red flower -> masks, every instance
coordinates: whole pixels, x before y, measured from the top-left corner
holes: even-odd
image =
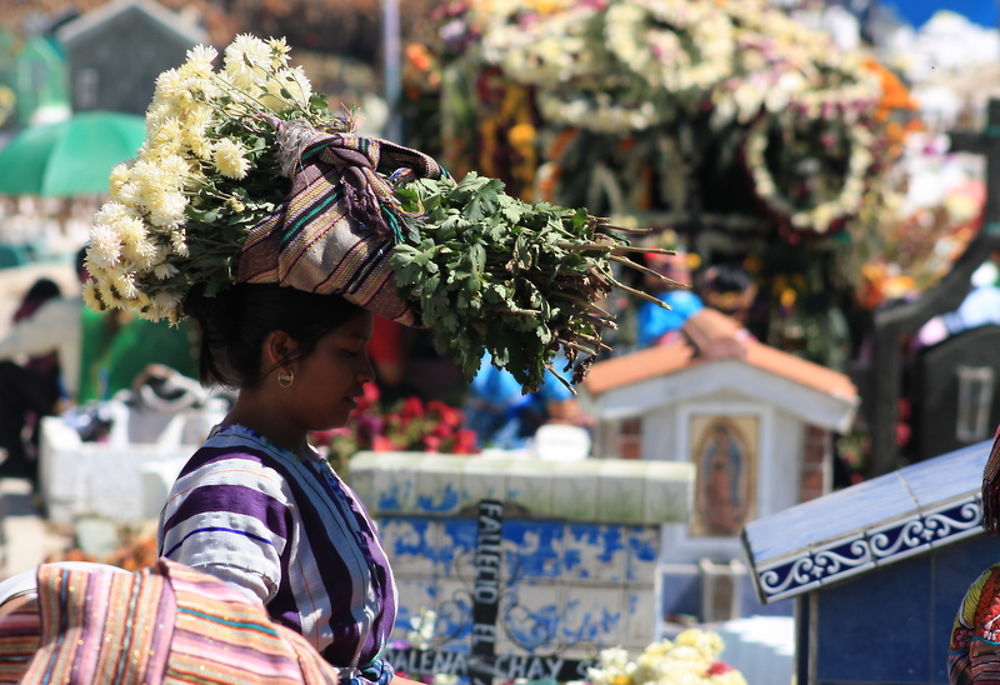
[[[441,438],[432,434],[424,436],[423,441],[423,445],[426,451],[431,452],[438,452],[441,445]]]
[[[315,431],[310,433],[310,442],[317,445],[325,445],[331,442],[335,437],[342,436],[349,436],[351,433],[350,428],[342,427],[321,431]]]
[[[477,434],[474,430],[468,429],[462,429],[457,432],[457,436],[453,450],[455,454],[470,454],[477,452]]]
[[[715,661],[710,667],[708,671],[708,675],[712,676],[725,674],[726,673],[735,670],[733,667],[721,661]]]
[[[435,400],[428,403],[427,408],[428,412],[436,412],[440,418],[441,422],[452,427],[458,427],[463,422],[463,415],[461,411],[446,404],[440,401]]]
[[[362,388],[363,392],[362,396],[357,399],[357,404],[351,415],[356,415],[363,413],[373,406],[377,404],[380,398],[380,393],[378,387],[375,383],[365,383]]]
[[[418,397],[412,396],[406,399],[400,413],[404,421],[404,422],[423,415],[424,413],[424,408],[422,400]]]

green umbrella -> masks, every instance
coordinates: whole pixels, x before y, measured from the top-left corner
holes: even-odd
[[[0,152],[0,194],[25,194],[49,196],[66,196],[105,193],[109,190],[109,173],[115,164],[135,157],[145,137],[145,122],[143,117],[117,112],[92,111],[76,114],[66,121],[28,128],[16,135]]]

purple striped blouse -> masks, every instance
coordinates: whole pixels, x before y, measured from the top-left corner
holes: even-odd
[[[273,619],[302,633],[330,664],[341,669],[342,679],[387,683],[394,675],[391,666],[379,657],[388,639],[396,615],[396,591],[392,573],[372,521],[358,498],[317,452],[306,458],[276,446],[252,430],[236,425],[218,426],[203,446],[191,457],[174,484],[159,520],[159,554],[231,582],[262,601]]]

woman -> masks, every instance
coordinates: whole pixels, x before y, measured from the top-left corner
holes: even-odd
[[[953,624],[948,654],[949,682],[953,685],[968,685],[1000,682],[1000,562],[985,570],[969,587],[960,605]],[[1000,427],[998,427],[990,454],[984,469],[982,488],[982,526],[989,535],[1000,535]]]
[[[394,580],[372,522],[359,500],[307,441],[307,432],[344,426],[364,383],[374,380],[366,349],[372,331],[372,314],[336,295],[319,295],[276,285],[238,284],[211,299],[192,292],[186,307],[201,329],[201,372],[203,382],[216,382],[239,390],[233,409],[181,471],[162,513],[159,530],[160,555],[232,583],[263,603],[272,619],[301,633],[340,672],[341,679],[385,683],[393,679],[392,667],[379,657],[392,628],[396,606]]]

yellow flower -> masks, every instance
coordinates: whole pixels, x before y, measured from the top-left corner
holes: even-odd
[[[679,646],[686,646],[695,648],[705,655],[707,658],[714,659],[722,652],[724,645],[722,640],[717,633],[710,631],[703,631],[695,629],[689,629],[681,633],[675,637],[675,643]]]
[[[533,144],[535,140],[536,134],[535,128],[531,124],[525,123],[521,123],[512,127],[508,133],[508,137],[513,146],[520,147]]]
[[[233,179],[241,179],[245,177],[250,166],[249,160],[245,157],[246,149],[239,141],[224,137],[215,142],[212,147],[213,161],[220,174]]]

